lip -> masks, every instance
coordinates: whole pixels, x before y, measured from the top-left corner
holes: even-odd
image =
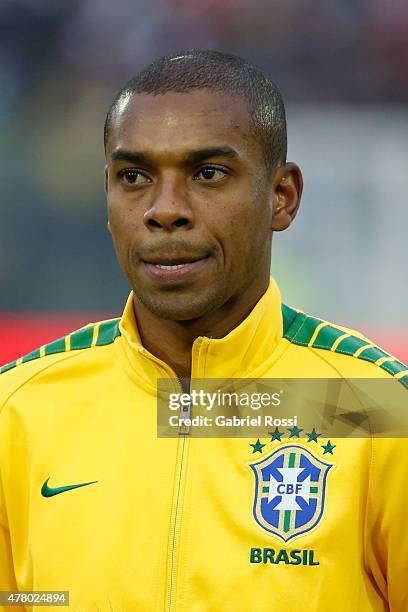
[[[210,257],[204,257],[193,261],[180,258],[171,259],[171,261],[159,258],[154,262],[143,261],[143,264],[148,275],[155,280],[174,281],[189,279],[202,270],[206,265]],[[171,270],[158,267],[160,265],[180,265],[184,263],[183,267]]]

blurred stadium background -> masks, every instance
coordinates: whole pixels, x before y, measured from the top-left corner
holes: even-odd
[[[408,236],[408,2],[404,0],[254,0],[65,0],[0,0],[0,116],[2,121],[0,227],[0,362],[4,363],[90,320],[120,314],[128,291],[115,260],[107,230],[103,186],[102,128],[106,110],[116,90],[141,67],[163,53],[194,47],[214,48],[237,53],[258,63],[279,85],[288,106],[289,158],[301,164],[305,179],[303,207],[290,231],[274,237],[273,271],[285,301],[323,318],[358,328],[403,360],[408,360],[407,306],[408,290],[406,263]]]

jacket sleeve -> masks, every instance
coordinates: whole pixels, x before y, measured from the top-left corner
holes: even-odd
[[[366,523],[366,558],[367,568],[376,586],[388,603],[391,612],[406,612],[408,608],[408,445],[408,439],[404,438],[397,439],[373,439],[369,487],[368,491]]]

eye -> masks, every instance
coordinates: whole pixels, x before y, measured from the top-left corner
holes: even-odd
[[[227,176],[227,172],[213,166],[207,166],[203,168],[195,175],[194,180],[202,182],[218,182]]]
[[[119,176],[121,180],[125,183],[129,185],[139,185],[149,183],[152,181],[147,176],[140,171],[135,169],[124,169],[119,172]]]

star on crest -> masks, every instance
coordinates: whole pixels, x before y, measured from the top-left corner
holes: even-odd
[[[279,427],[276,427],[274,432],[269,432],[269,435],[271,435],[271,441],[272,441],[276,440],[281,441],[281,438],[284,434],[284,432],[280,432],[278,428]]]
[[[333,451],[336,446],[331,444],[330,439],[326,445],[321,445],[324,450],[323,454],[324,454],[328,453],[333,455]]]
[[[305,434],[309,437],[308,438],[307,442],[311,442],[313,441],[317,443],[318,439],[318,437],[322,435],[322,434],[316,432],[314,427],[312,431],[312,432]]]
[[[298,438],[301,436],[298,434],[304,430],[300,428],[299,429],[296,425],[292,428],[288,428],[288,430],[290,433],[289,438],[295,437]]]
[[[252,444],[249,445],[253,447],[253,449],[252,453],[254,454],[254,453],[258,452],[262,453],[262,450],[265,445],[260,442],[259,438],[258,438],[256,443]]]

